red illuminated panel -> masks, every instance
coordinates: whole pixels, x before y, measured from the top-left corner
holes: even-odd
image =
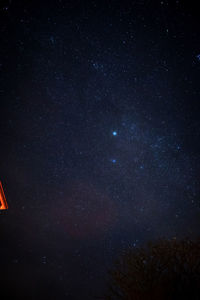
[[[0,210],[3,210],[8,209],[8,206],[5,196],[1,182],[0,180]]]

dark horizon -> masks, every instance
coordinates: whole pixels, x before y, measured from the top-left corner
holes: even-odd
[[[0,90],[1,107],[0,134],[1,139],[0,154],[0,177],[8,204],[8,210],[0,211],[1,280],[7,290],[12,289],[16,297],[35,299],[94,299],[94,295],[101,297],[106,285],[107,270],[121,251],[130,246],[140,246],[148,241],[163,238],[194,238],[200,235],[200,186],[199,182],[200,164],[199,74],[200,70],[200,24],[197,5],[180,1],[149,1],[145,0],[131,1],[46,1],[5,0],[0,3]]]

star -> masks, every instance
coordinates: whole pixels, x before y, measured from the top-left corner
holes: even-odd
[[[200,61],[200,54],[199,54],[197,55],[196,56],[197,60]]]
[[[117,136],[117,132],[115,131],[112,132],[113,136]]]

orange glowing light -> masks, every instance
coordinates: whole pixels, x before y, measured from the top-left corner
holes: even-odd
[[[8,209],[8,206],[5,196],[1,182],[0,180],[0,210],[4,210]]]

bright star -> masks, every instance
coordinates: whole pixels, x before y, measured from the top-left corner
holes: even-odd
[[[116,130],[115,132],[114,130],[112,134],[114,135],[112,136],[114,136],[118,135],[117,134]]]
[[[199,54],[197,55],[196,56],[197,60],[200,61],[200,54]]]

